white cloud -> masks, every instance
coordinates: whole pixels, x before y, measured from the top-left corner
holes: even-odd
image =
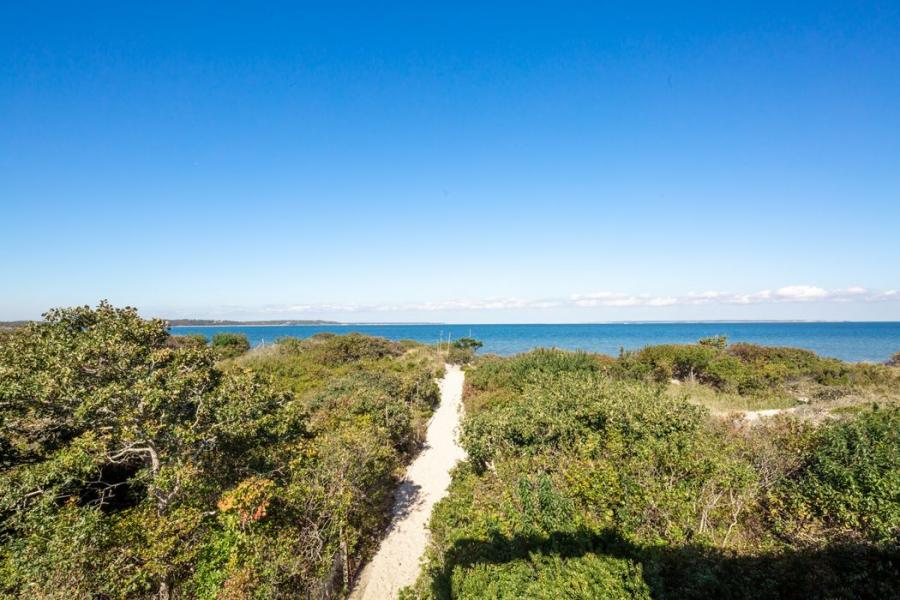
[[[777,303],[822,302],[863,302],[900,301],[900,292],[893,290],[877,292],[858,286],[832,290],[810,285],[791,285],[778,288],[774,291],[767,289],[754,292],[730,292],[714,291],[692,292],[682,296],[667,295],[635,294],[607,291],[573,294],[566,298],[548,298],[529,300],[511,297],[492,297],[481,299],[460,299],[430,302],[383,304],[303,303],[265,307],[261,310],[266,313],[295,314],[354,313],[358,312],[375,313],[469,311],[542,310],[563,307],[585,308],[600,307],[628,308],[633,307],[658,307],[712,305],[743,305]]]
[[[804,285],[795,285],[780,288],[776,291],[776,295],[780,298],[787,300],[802,301],[826,298],[830,293],[822,288],[814,286]]]

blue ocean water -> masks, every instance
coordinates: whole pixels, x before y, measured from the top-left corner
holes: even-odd
[[[617,355],[620,348],[637,349],[645,346],[666,343],[690,343],[707,336],[724,335],[732,342],[748,342],[766,345],[806,348],[822,355],[853,361],[883,362],[900,349],[900,322],[793,322],[679,323],[556,324],[358,324],[336,325],[172,327],[173,334],[202,334],[209,337],[218,332],[235,332],[245,334],[254,346],[288,336],[303,338],[322,332],[346,333],[357,332],[397,340],[408,339],[426,343],[436,343],[439,338],[472,336],[485,343],[481,352],[509,355],[527,351],[537,347],[553,347]]]

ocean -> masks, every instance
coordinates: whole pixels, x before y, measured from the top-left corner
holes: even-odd
[[[407,339],[434,344],[441,338],[471,336],[485,343],[480,352],[507,355],[525,352],[538,347],[552,347],[617,355],[621,347],[627,350],[665,343],[690,343],[707,336],[724,335],[731,342],[748,342],[766,345],[804,348],[822,355],[850,361],[883,362],[900,349],[900,322],[702,322],[696,323],[681,322],[675,323],[553,324],[364,324],[265,326],[183,326],[171,328],[173,335],[202,334],[209,338],[217,332],[233,332],[245,334],[253,346],[272,342],[283,337],[305,338],[320,332],[350,333],[355,332],[396,340]]]

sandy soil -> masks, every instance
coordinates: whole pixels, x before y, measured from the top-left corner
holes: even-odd
[[[741,411],[743,420],[750,422],[758,421],[758,420],[775,416],[781,414],[790,414],[796,412],[799,408],[787,408],[785,409],[768,409],[752,411]]]
[[[446,495],[450,480],[450,469],[466,455],[457,442],[457,429],[459,423],[464,374],[459,367],[447,365],[445,377],[440,381],[441,402],[428,427],[425,447],[410,466],[396,493],[392,521],[376,554],[360,575],[349,598],[356,600],[388,600],[396,597],[400,589],[414,583],[418,575],[421,558],[427,546],[429,535],[427,526],[434,504]]]

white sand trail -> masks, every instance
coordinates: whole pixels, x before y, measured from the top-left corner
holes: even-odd
[[[464,374],[460,367],[447,365],[445,377],[439,382],[441,401],[427,429],[425,447],[409,467],[395,495],[392,521],[375,556],[363,569],[350,596],[351,600],[389,600],[396,597],[400,589],[414,583],[418,575],[421,558],[425,551],[429,537],[427,526],[434,504],[446,495],[451,480],[450,471],[457,462],[465,458],[465,453],[457,442],[457,429],[459,424]]]

